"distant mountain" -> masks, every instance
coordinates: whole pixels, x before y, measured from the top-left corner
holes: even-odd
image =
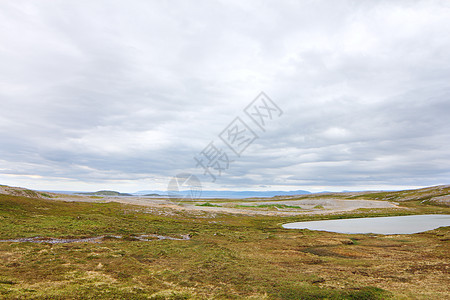
[[[80,191],[73,191],[57,190],[47,190],[43,189],[45,190],[40,190],[38,191],[44,192],[48,192],[52,193],[61,194],[71,195],[83,193]]]
[[[297,195],[310,194],[310,192],[305,190],[285,191],[215,191],[211,190],[209,191],[202,191],[201,198],[239,198],[262,197],[287,196],[293,195]],[[145,196],[151,194],[156,194],[166,196],[167,192],[162,191],[148,190],[140,191],[134,193],[134,195]],[[180,191],[179,193],[184,195],[189,194],[190,191],[186,190],[187,191]]]
[[[302,195],[309,194],[312,196],[303,196],[311,199],[327,195],[331,197],[339,196],[348,199],[391,201],[399,202],[404,201],[417,201],[421,204],[426,205],[432,205],[446,207],[450,207],[450,185],[440,185],[416,189],[412,189],[396,191],[371,191],[345,192],[311,193],[303,190],[289,191],[203,191],[201,198],[238,198],[261,197],[285,196]],[[37,191],[19,187],[12,187],[4,185],[0,185],[0,195],[7,195],[34,198],[48,199],[49,198],[65,200],[63,196],[61,199],[61,194],[67,194],[72,195],[81,194],[95,196],[142,196],[167,197],[167,191],[142,191],[131,194],[105,190],[94,192],[57,191],[59,192],[44,190]],[[190,191],[181,191],[179,194],[190,195]]]
[[[287,191],[217,191],[212,190],[208,191],[202,191],[201,198],[240,198],[263,197],[286,196],[297,195],[312,194],[308,191],[303,190]],[[122,193],[114,191],[102,191],[92,192],[72,191],[50,190],[42,190],[45,192],[49,192],[63,194],[73,195],[77,194],[86,195],[111,196],[132,196],[155,197],[167,197],[168,195],[167,191],[155,190],[144,190],[133,193]],[[180,191],[180,194],[187,195],[191,192],[186,190],[187,191]]]
[[[103,196],[133,196],[132,194],[124,193],[116,192],[118,191],[101,190],[102,191],[92,192],[81,192],[78,194],[85,195]]]

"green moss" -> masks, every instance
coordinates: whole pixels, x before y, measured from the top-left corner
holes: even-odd
[[[211,207],[222,207],[219,205],[212,204],[208,202],[201,204],[196,204],[196,206]]]
[[[358,288],[353,291],[345,291],[333,290],[321,289],[317,287],[313,286],[308,286],[300,284],[295,286],[283,287],[277,290],[274,294],[277,298],[289,300],[288,299],[296,300],[297,299],[356,299],[360,300],[383,299],[387,299],[391,297],[390,293],[382,289],[375,287],[368,287]]]
[[[235,205],[235,207],[240,208],[260,208],[277,209],[286,209],[290,208],[299,209],[303,209],[299,206],[290,205],[280,204],[263,204],[259,205],[253,205],[255,206],[249,205]]]

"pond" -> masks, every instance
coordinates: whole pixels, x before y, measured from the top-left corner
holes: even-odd
[[[445,226],[450,226],[450,215],[438,215],[419,215],[405,216],[383,217],[360,218],[346,219],[299,222],[284,224],[282,228],[291,229],[304,229],[354,234],[365,234],[369,233],[380,234],[410,234],[422,232]]]

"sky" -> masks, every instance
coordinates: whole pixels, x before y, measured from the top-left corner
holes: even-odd
[[[61,1],[0,1],[0,184],[46,190],[94,191],[104,189],[132,192],[143,190],[165,190],[171,178],[181,173],[196,175],[204,190],[297,190],[322,191],[403,189],[450,183],[450,1],[443,1],[180,1],[91,1],[69,0]],[[239,144],[244,149],[237,154],[231,149]],[[263,118],[264,127],[257,126]]]

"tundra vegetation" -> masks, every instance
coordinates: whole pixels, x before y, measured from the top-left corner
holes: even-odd
[[[313,231],[284,229],[280,226],[285,223],[311,220],[415,214],[450,214],[450,209],[443,200],[450,192],[447,187],[426,190],[332,195],[334,197],[384,200],[398,203],[398,208],[362,209],[330,214],[302,214],[295,216],[224,214],[216,212],[163,208],[156,210],[141,206],[111,202],[105,203],[56,201],[53,196],[24,191],[17,195],[0,194],[0,240],[39,237],[41,243],[25,242],[0,242],[0,297],[7,299],[58,299],[62,298],[83,299],[390,299],[450,299],[449,258],[449,245],[450,231],[448,227],[411,235],[355,235]],[[51,238],[85,238],[104,236],[91,242],[53,244]],[[141,239],[142,235],[173,237],[178,239]],[[220,206],[220,201],[208,200],[206,206]],[[269,205],[263,209],[283,208]]]

